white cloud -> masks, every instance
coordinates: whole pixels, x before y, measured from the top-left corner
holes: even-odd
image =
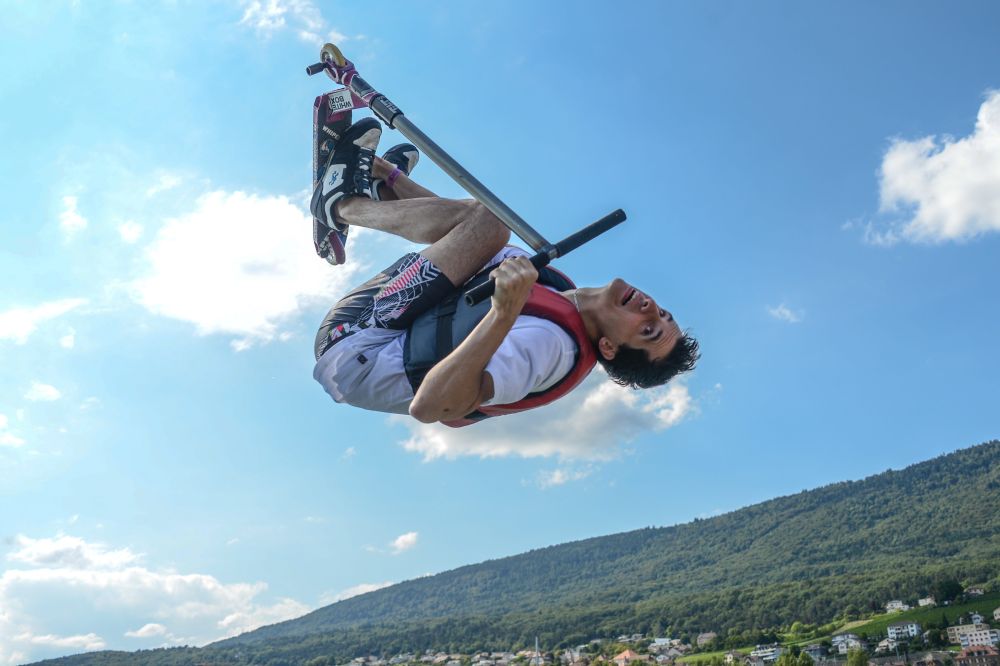
[[[156,182],[146,190],[146,196],[151,197],[162,192],[174,189],[182,183],[183,179],[178,175],[166,172],[161,172]]]
[[[22,446],[25,442],[22,438],[18,437],[12,433],[8,431],[8,418],[5,414],[0,414],[0,447],[5,447],[3,446],[14,448]]]
[[[0,312],[0,340],[11,340],[18,344],[24,344],[40,325],[47,321],[63,315],[87,303],[85,299],[74,298],[47,302],[34,307],[24,308],[15,308]]]
[[[592,474],[593,468],[581,469],[576,469],[558,468],[553,470],[540,473],[537,480],[538,486],[543,489],[564,485],[572,481],[577,481],[586,478]]]
[[[156,623],[148,623],[137,630],[125,632],[125,637],[141,638],[145,638],[157,636],[163,636],[167,634],[167,629],[164,625]]]
[[[75,330],[71,327],[64,336],[60,337],[59,342],[60,346],[66,349],[70,349],[74,348],[75,344]]]
[[[78,212],[78,200],[76,196],[68,195],[63,197],[63,209],[60,213],[59,218],[60,227],[68,237],[86,228],[88,223],[86,219]]]
[[[194,211],[166,222],[146,249],[148,273],[132,283],[134,298],[152,312],[194,324],[199,335],[218,333],[236,336],[233,346],[238,352],[257,343],[272,341],[282,333],[280,327],[307,305],[319,301],[330,302],[351,284],[362,266],[354,262],[335,268],[315,256],[310,240],[311,218],[284,196],[263,196],[217,191],[198,198]]]
[[[341,457],[345,460],[353,458],[356,454],[356,450],[354,446],[346,448],[344,452]]]
[[[14,539],[18,549],[6,555],[9,561],[20,562],[35,566],[58,567],[66,567],[80,569],[114,569],[135,563],[141,558],[127,549],[112,550],[99,543],[89,543],[80,538],[63,535],[52,538],[34,539],[20,535]]]
[[[800,310],[797,311],[790,309],[786,304],[782,303],[775,307],[768,306],[767,309],[768,313],[774,318],[789,323],[797,323],[801,322],[804,316],[804,312]]]
[[[130,244],[136,243],[141,237],[144,231],[143,226],[131,220],[129,220],[118,226],[118,233],[123,242]]]
[[[28,632],[13,637],[14,642],[26,642],[32,645],[90,651],[103,649],[106,645],[105,641],[93,632],[85,635],[65,636],[58,636],[53,634],[35,635]]]
[[[254,28],[261,36],[268,38],[280,31],[286,29],[293,30],[301,40],[319,45],[326,41],[337,43],[344,42],[348,38],[343,34],[329,27],[322,17],[320,10],[311,0],[244,0],[245,11],[240,23]]]
[[[131,548],[117,548],[67,535],[36,539],[19,534],[7,556],[8,568],[0,573],[0,664],[12,660],[17,652],[17,664],[80,650],[154,648],[168,641],[200,645],[268,624],[300,616],[312,609],[292,599],[281,598],[269,603],[260,599],[268,587],[263,583],[223,583],[211,575],[152,569]]]
[[[322,595],[320,599],[320,605],[328,605],[363,594],[371,592],[393,585],[392,580],[379,583],[364,583],[356,585],[336,593],[327,592]]]
[[[645,432],[663,430],[679,423],[695,406],[685,385],[677,380],[666,386],[642,391],[632,391],[608,381],[604,372],[597,368],[571,396],[534,410],[490,419],[464,428],[455,429],[439,424],[423,424],[405,416],[394,416],[389,419],[410,429],[410,437],[402,443],[406,450],[422,454],[426,461],[442,458],[453,459],[463,456],[491,457],[514,456],[527,458],[556,456],[564,460],[608,460],[618,456],[622,446]]]
[[[56,387],[36,381],[33,381],[31,385],[23,397],[30,401],[54,401],[60,399],[62,394]]]
[[[885,154],[881,167],[880,212],[886,216],[900,216],[880,228],[870,225],[866,228],[865,239],[874,244],[891,244],[901,241],[932,243],[969,240],[985,233],[1000,231],[1000,91],[992,91],[980,107],[974,131],[964,138],[929,136],[912,141],[896,139]]]
[[[399,554],[411,549],[416,546],[419,536],[417,532],[408,532],[397,537],[390,545],[393,554]]]

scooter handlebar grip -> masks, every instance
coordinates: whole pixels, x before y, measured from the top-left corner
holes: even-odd
[[[325,69],[326,66],[325,63],[317,63],[306,67],[306,71],[307,75],[312,76],[321,72]]]
[[[473,306],[492,296],[495,292],[496,284],[495,280],[491,278],[490,280],[466,292],[464,297],[467,305]],[[543,251],[530,257],[529,260],[536,269],[540,269],[549,264],[551,259],[549,253]]]

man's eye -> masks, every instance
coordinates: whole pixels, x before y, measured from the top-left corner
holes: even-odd
[[[666,316],[666,311],[662,309],[660,309],[659,312],[659,316],[662,317]]]

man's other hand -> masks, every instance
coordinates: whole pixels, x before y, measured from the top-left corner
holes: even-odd
[[[496,282],[496,288],[492,300],[492,307],[498,315],[512,320],[518,316],[529,296],[533,285],[538,277],[538,272],[525,256],[506,258],[490,275]]]

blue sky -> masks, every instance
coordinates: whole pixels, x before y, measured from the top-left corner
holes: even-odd
[[[1000,53],[997,6],[987,2],[773,3],[379,3],[273,0],[257,2],[7,2],[1,23],[0,269],[0,664],[90,650],[198,644],[296,615],[364,589],[564,541],[717,514],[768,498],[901,466],[997,436],[1000,318],[996,290],[1000,245]],[[615,388],[598,376],[558,405],[456,432],[333,404],[311,378],[314,329],[337,295],[410,247],[366,232],[352,234],[347,265],[333,269],[312,254],[308,211],[312,99],[335,85],[303,72],[330,38],[416,123],[549,238],[558,239],[619,206],[629,222],[559,262],[580,284],[602,284],[618,274],[651,292],[701,341],[704,357],[694,374],[668,388],[636,395]],[[443,196],[463,193],[427,160],[413,174]],[[387,131],[385,148],[402,139]]]

